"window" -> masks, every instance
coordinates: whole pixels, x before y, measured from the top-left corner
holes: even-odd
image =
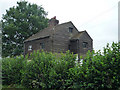
[[[28,47],[28,51],[31,51],[32,49],[32,45],[29,45]]]
[[[43,49],[45,48],[45,44],[44,43],[40,43],[40,48]]]
[[[69,27],[69,32],[72,33],[73,32],[73,28],[71,27]]]
[[[87,48],[88,46],[88,42],[83,42],[83,48]]]
[[[71,45],[68,45],[68,50],[70,50]]]

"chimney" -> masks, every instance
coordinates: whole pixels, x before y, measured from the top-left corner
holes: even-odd
[[[49,26],[57,26],[55,25],[59,24],[59,20],[56,19],[56,16],[55,16],[49,20]]]

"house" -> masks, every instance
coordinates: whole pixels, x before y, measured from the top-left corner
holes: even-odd
[[[93,41],[89,34],[88,35],[87,31],[80,31],[80,33],[71,21],[69,22],[64,23],[60,24],[59,25],[59,21],[56,18],[56,17],[49,19],[49,26],[46,28],[33,35],[24,41],[24,51],[25,55],[30,53],[34,51],[32,50],[41,50],[39,51],[43,50],[49,52],[58,53],[62,52],[64,53],[69,50],[75,54],[76,54],[80,55],[85,56],[88,50],[90,50],[90,52],[93,48]]]

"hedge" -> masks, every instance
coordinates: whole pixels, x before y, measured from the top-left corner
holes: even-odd
[[[36,51],[38,52],[34,51],[28,58],[28,56],[24,57],[22,55],[17,57],[9,58],[4,58],[2,61],[2,63],[3,85],[7,85],[16,84],[21,85],[27,88],[39,88],[44,89],[42,88],[57,89],[67,89],[71,88],[74,89],[74,88],[78,89],[82,88],[83,89],[110,89],[108,88],[115,89],[120,89],[120,48],[120,44],[116,43],[113,43],[111,47],[110,47],[108,43],[106,47],[105,46],[102,54],[101,51],[96,52],[94,51],[90,52],[89,50],[84,60],[83,58],[83,64],[75,63],[76,59],[76,56],[68,51],[65,53],[61,53],[58,58],[58,54],[54,54],[50,52],[46,52],[42,51],[43,52]]]

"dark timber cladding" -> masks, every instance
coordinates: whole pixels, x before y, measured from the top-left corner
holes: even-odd
[[[49,26],[46,28],[33,35],[24,41],[24,49],[25,55],[30,53],[34,51],[35,50],[40,50],[38,51],[44,50],[44,51],[60,53],[61,52],[65,53],[68,49],[69,50],[75,54],[79,54],[80,55],[85,56],[88,50],[90,50],[90,52],[93,48],[93,41],[89,34],[88,35],[87,31],[83,31],[79,32],[76,27],[75,27],[71,21],[69,22],[63,23],[61,24],[60,25],[58,20],[56,20],[56,17],[54,17],[49,20]]]

